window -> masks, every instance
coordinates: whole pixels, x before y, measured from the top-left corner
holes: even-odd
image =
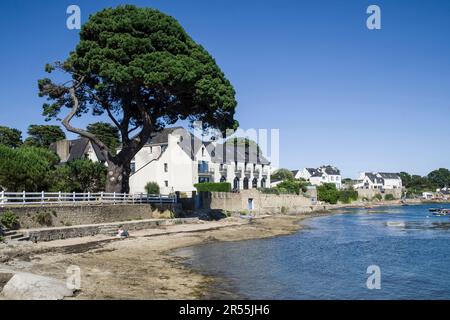
[[[198,164],[198,172],[201,173],[208,173],[209,166],[208,162],[204,161],[199,161]]]
[[[206,183],[210,182],[210,178],[208,177],[199,177],[199,183]]]
[[[243,183],[243,187],[245,190],[249,189],[249,179],[246,177],[245,176]]]
[[[222,183],[226,182],[226,177],[224,176],[222,176],[220,180],[221,184]]]
[[[256,178],[255,177],[252,181],[252,188],[255,188],[256,190],[258,183],[258,179]]]
[[[168,163],[164,163],[164,172],[168,172]]]
[[[236,176],[233,182],[233,189],[235,190],[239,190],[240,186],[240,179],[237,177]]]
[[[331,181],[334,181],[335,179],[335,177],[333,176],[331,176]]]
[[[166,180],[165,182],[164,180],[165,187],[168,187],[169,186],[169,182]]]
[[[266,188],[266,180],[264,177],[261,181],[261,188]]]
[[[136,171],[136,167],[135,162],[131,162],[130,165],[130,170],[131,174],[134,174]]]
[[[205,149],[206,148],[202,147],[202,157],[206,156],[205,155]]]

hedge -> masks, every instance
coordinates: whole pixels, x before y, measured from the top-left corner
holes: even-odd
[[[225,182],[221,183],[199,183],[194,185],[198,192],[231,192],[231,183]]]

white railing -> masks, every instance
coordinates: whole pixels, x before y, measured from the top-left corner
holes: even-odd
[[[41,205],[57,205],[68,204],[75,205],[98,204],[139,204],[152,203],[156,204],[171,203],[177,203],[176,195],[161,195],[137,194],[115,193],[107,193],[103,192],[97,193],[84,193],[44,192],[6,192],[2,191],[0,194],[0,207],[10,206]]]

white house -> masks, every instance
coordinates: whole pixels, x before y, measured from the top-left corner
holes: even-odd
[[[354,185],[354,189],[374,189],[385,190],[402,189],[402,181],[400,175],[397,173],[389,173],[379,172],[381,173],[373,172],[361,172],[359,179],[360,182]]]
[[[149,141],[136,155],[132,163],[132,172],[130,178],[130,193],[136,193],[145,192],[145,186],[148,182],[153,181],[159,184],[161,193],[166,194],[177,191],[188,192],[196,190],[193,184],[205,182],[230,182],[234,190],[270,187],[270,163],[254,148],[234,145],[230,143],[224,144],[213,141],[204,142],[182,127],[167,128],[154,135]]]
[[[169,194],[176,191],[185,192],[196,191],[194,184],[204,182],[230,182],[234,190],[270,187],[270,162],[254,147],[236,146],[231,143],[224,144],[213,141],[204,142],[182,127],[165,128],[160,132],[154,134],[148,142],[136,155],[131,163],[130,188],[130,193],[144,193],[146,184],[150,182],[159,183],[161,194]],[[55,143],[50,147],[60,156],[62,164],[78,159],[90,159],[95,162],[97,161],[104,162],[104,158],[96,145],[91,143],[88,139],[82,138],[74,140],[63,140]]]
[[[342,179],[341,174],[339,169],[333,166],[328,165],[326,166],[322,166],[318,168],[305,168],[294,173],[295,173],[295,178],[300,179],[300,178],[304,179],[308,181],[313,185],[318,186],[322,185],[326,183],[331,183],[335,184],[338,189],[341,189],[342,185]]]

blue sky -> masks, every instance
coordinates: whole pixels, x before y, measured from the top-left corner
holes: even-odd
[[[450,167],[450,129],[450,1],[376,0],[265,1],[245,0],[158,0],[136,1],[48,0],[44,1],[2,0],[0,4],[0,30],[2,45],[0,52],[0,125],[15,127],[25,132],[28,125],[45,123],[41,113],[42,100],[37,96],[37,80],[45,75],[43,68],[45,63],[64,59],[78,42],[78,32],[66,29],[66,9],[71,3],[81,6],[83,22],[91,14],[103,8],[128,3],[156,8],[177,18],[191,36],[211,53],[236,89],[238,103],[237,118],[244,129],[253,128],[280,129],[280,165],[293,169],[330,163],[341,168],[344,176],[355,177],[359,171],[407,171],[423,175],[438,167]],[[366,8],[371,4],[380,5],[382,13],[382,29],[374,31],[366,29]],[[84,119],[76,123],[82,126],[93,120]]]

